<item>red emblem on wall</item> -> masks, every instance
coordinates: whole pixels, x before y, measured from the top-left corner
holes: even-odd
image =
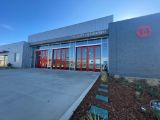
[[[147,26],[142,26],[138,28],[136,33],[138,37],[143,38],[147,37],[151,35],[152,30],[150,26],[146,25]]]

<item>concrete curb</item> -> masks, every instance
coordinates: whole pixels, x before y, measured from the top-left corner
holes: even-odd
[[[63,114],[59,120],[69,120],[73,113],[77,108],[85,97],[95,83],[98,79],[100,75],[94,80],[93,81],[87,89],[83,91],[79,98],[73,103],[67,111]]]

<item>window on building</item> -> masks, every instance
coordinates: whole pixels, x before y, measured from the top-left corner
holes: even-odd
[[[49,69],[52,65],[52,51],[54,50],[51,49],[49,50],[48,51],[48,60],[47,67],[49,67]]]
[[[20,54],[18,53],[14,53],[14,62],[19,62],[20,60]]]
[[[82,45],[87,45],[87,41],[77,41],[76,44],[77,46]]]
[[[69,47],[69,43],[63,43],[62,42],[61,47]]]
[[[103,39],[102,44],[102,60],[101,58],[102,62],[103,70],[106,64],[108,66],[109,57],[108,52],[108,40],[107,39]]]
[[[70,70],[74,70],[75,66],[75,53],[76,55],[75,50],[75,43],[73,42],[74,43],[70,43],[70,50],[69,48],[70,52],[69,50],[70,62]]]
[[[88,44],[100,44],[101,43],[101,39],[97,39],[95,40],[90,40],[89,39]]]
[[[4,65],[4,56],[0,56],[0,67],[3,67]]]
[[[6,67],[8,62],[8,56],[7,55],[1,56],[0,54],[0,67]]]

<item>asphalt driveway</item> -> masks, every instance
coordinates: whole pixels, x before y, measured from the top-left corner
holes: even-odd
[[[86,89],[98,78],[99,73],[91,72],[66,71],[58,70],[36,69],[16,69],[12,70],[0,70],[0,120],[57,120],[61,118],[64,114],[73,104]]]

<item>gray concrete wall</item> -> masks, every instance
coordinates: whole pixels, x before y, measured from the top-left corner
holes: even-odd
[[[8,55],[8,63],[10,63],[14,66],[13,67],[21,68],[22,67],[30,67],[31,63],[30,61],[31,57],[30,56],[32,55],[31,50],[31,48],[30,48],[28,43],[23,41],[22,42],[12,43],[13,44],[4,45],[0,46],[0,51],[9,51],[9,52],[4,54],[0,54],[1,55]],[[19,61],[15,61],[14,58],[14,54],[16,54],[14,53],[19,54]]]
[[[92,32],[104,30],[108,29],[108,24],[112,22],[113,22],[113,16],[109,16],[105,17],[89,21],[73,25],[57,29],[49,31],[44,32],[29,36],[28,40],[29,42],[30,43],[31,43],[47,40],[59,38],[62,38],[74,35],[82,34]]]
[[[153,14],[155,15],[151,15],[137,18],[118,22],[112,23],[109,26],[109,70],[110,74],[117,75],[125,76],[140,77],[149,77],[160,78],[160,14]],[[145,37],[140,37],[136,34],[139,28],[143,26],[149,26],[151,29],[150,35],[149,35]]]
[[[33,53],[33,49],[34,48],[30,47],[29,43],[25,42],[24,41],[23,50],[23,60],[22,67],[25,68],[31,68],[32,66]]]

